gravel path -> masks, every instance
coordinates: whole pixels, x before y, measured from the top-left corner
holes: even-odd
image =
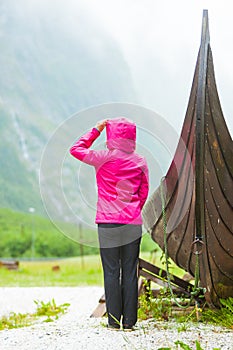
[[[196,349],[195,340],[199,341],[203,349],[207,350],[217,348],[224,350],[233,350],[233,332],[222,328],[202,324],[194,325],[190,325],[185,332],[178,332],[177,328],[177,324],[171,322],[167,323],[156,322],[149,320],[138,323],[138,329],[133,332],[128,333],[121,331],[111,331],[106,328],[106,318],[90,318],[90,315],[97,305],[99,299],[103,292],[103,289],[99,287],[46,287],[44,288],[0,288],[0,316],[8,314],[10,311],[19,312],[34,312],[36,307],[33,300],[38,300],[46,302],[54,298],[57,305],[67,302],[71,304],[67,313],[63,315],[57,320],[51,323],[39,323],[32,326],[18,329],[0,331],[0,350],[64,350],[77,350],[81,349],[90,350],[105,350],[135,349],[156,350],[162,347],[176,348],[174,342],[179,340],[189,345],[192,349]]]

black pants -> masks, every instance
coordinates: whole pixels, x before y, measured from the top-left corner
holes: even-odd
[[[100,251],[104,275],[104,281],[106,304],[109,325],[115,326],[119,325],[122,317],[122,324],[132,326],[137,322],[138,292],[138,260],[142,230],[141,225],[100,224],[99,223],[98,228],[100,247]],[[124,239],[127,235],[127,240]]]

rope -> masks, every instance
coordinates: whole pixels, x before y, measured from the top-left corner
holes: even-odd
[[[164,244],[165,262],[167,278],[167,281],[169,289],[171,296],[178,307],[183,308],[188,308],[191,304],[193,300],[203,290],[202,288],[198,287],[199,281],[199,255],[201,252],[196,251],[195,253],[196,257],[195,272],[195,280],[193,289],[191,293],[190,301],[185,305],[181,305],[178,301],[173,292],[172,288],[170,271],[169,270],[169,261],[167,243],[167,221],[165,207],[166,207],[165,202],[163,187],[163,183],[162,183],[165,178],[164,176],[161,180],[160,185],[160,192],[162,208],[163,227],[164,239]],[[196,239],[193,243],[192,245],[199,243],[203,244],[202,240]]]

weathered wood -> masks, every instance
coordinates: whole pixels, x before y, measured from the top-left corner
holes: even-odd
[[[162,286],[167,286],[167,275],[166,271],[144,260],[140,258],[139,261],[139,275],[145,277],[145,278],[154,282]],[[175,286],[185,294],[190,295],[191,290],[192,292],[193,285],[188,282],[183,280],[176,276],[171,274],[171,283],[174,287]]]
[[[93,312],[90,317],[97,317],[95,318],[103,317],[106,313],[106,307],[105,298],[105,294],[104,294],[100,297],[99,302],[99,303],[96,308]]]
[[[19,261],[0,261],[0,268],[2,267],[7,269],[10,270],[18,270],[19,268]]]
[[[152,237],[164,251],[164,239],[162,209],[160,192],[162,188],[165,199],[165,209],[167,224],[167,246],[168,254],[176,264],[194,276],[196,263],[196,256],[192,250],[199,250],[197,244],[193,247],[193,243],[198,237],[202,251],[199,257],[199,265],[200,285],[206,289],[205,297],[210,306],[219,306],[219,298],[225,298],[233,295],[233,143],[223,115],[218,95],[215,78],[213,60],[210,44],[208,22],[208,12],[204,11],[203,16],[201,44],[199,51],[188,105],[178,145],[173,159],[166,175],[158,189],[152,194],[143,210],[144,225],[151,233]]]
[[[101,301],[101,303],[100,301],[96,308],[93,312],[90,317],[94,317],[96,318],[103,317],[106,313],[106,305],[105,301]]]

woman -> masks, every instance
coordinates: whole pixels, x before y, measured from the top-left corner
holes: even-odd
[[[71,155],[83,162],[95,167],[98,192],[98,197],[96,219],[98,226],[101,259],[104,273],[104,280],[106,304],[108,316],[108,327],[112,329],[120,329],[121,320],[124,330],[132,330],[137,320],[138,284],[137,268],[142,229],[142,222],[141,211],[148,195],[148,169],[146,160],[135,152],[136,142],[136,124],[125,118],[115,118],[115,119],[100,121],[94,128],[79,139],[70,150]],[[106,126],[107,137],[107,150],[90,150],[91,146]]]

